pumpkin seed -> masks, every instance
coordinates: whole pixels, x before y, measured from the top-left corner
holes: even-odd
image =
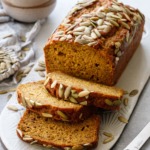
[[[126,107],[128,104],[129,99],[128,98],[124,98],[123,102]]]
[[[60,84],[59,87],[58,94],[60,98],[62,98],[64,93],[64,89],[62,84]]]
[[[44,117],[51,118],[53,117],[52,114],[46,113],[42,113],[43,118]]]
[[[26,67],[23,72],[24,74],[28,74],[30,72],[31,68],[30,67]]]
[[[104,101],[107,105],[112,106],[113,106],[113,102],[108,99],[104,99],[106,100]]]
[[[107,132],[103,132],[103,136],[104,135],[108,137],[113,137],[113,135],[112,134]]]
[[[80,105],[85,105],[86,106],[88,104],[87,101],[82,101],[84,102],[80,102]]]
[[[2,90],[1,89],[0,94],[5,94],[9,92],[6,90]]]
[[[121,44],[120,42],[115,42],[115,46],[116,48],[120,48]]]
[[[25,36],[21,36],[20,39],[23,43],[24,42],[26,41],[26,37]]]
[[[17,131],[17,132],[22,139],[23,136],[22,131],[20,129],[16,129]]]
[[[103,142],[103,144],[106,144],[112,141],[113,141],[114,137],[110,137],[106,138]]]
[[[43,79],[45,76],[44,72],[40,71],[38,71],[38,73]]]
[[[16,106],[12,105],[8,105],[7,108],[10,110],[14,111],[18,111],[18,108]]]
[[[69,96],[71,91],[71,86],[68,86],[65,90],[64,95],[64,97],[66,100]]]
[[[122,26],[129,30],[130,28],[130,27],[127,23],[123,22],[120,22]]]
[[[24,142],[25,141],[30,141],[34,139],[30,137],[29,137],[23,137]]]
[[[50,77],[49,77],[45,80],[44,85],[45,86],[49,83]]]
[[[42,104],[38,102],[35,102],[35,106],[42,106]]]
[[[38,67],[33,70],[37,71],[45,71],[45,68],[43,67]]]
[[[136,89],[134,90],[132,90],[129,94],[130,97],[132,97],[138,94],[138,90]]]
[[[120,117],[119,115],[118,120],[123,123],[128,123],[128,121],[125,117],[121,116]]]
[[[12,96],[12,94],[10,94],[7,96],[7,100],[9,100]]]
[[[80,97],[84,97],[89,95],[91,93],[87,90],[86,90],[79,92],[78,96]]]
[[[68,120],[68,116],[61,111],[59,110],[57,110],[57,114],[62,118],[66,120]]]
[[[54,80],[51,85],[51,88],[55,88],[55,87],[57,84],[57,80]]]
[[[77,32],[81,32],[85,30],[85,27],[83,26],[81,26],[76,28],[72,31]]]
[[[32,145],[38,142],[39,141],[35,140],[30,143]]]
[[[72,97],[69,97],[70,102],[78,104],[76,103],[78,103],[77,100]]]
[[[21,49],[24,51],[29,51],[31,49],[29,47],[25,47]]]

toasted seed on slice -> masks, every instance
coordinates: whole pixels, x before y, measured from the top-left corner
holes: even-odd
[[[128,123],[128,121],[125,117],[121,116],[120,117],[119,115],[118,120],[123,123]]]
[[[17,132],[22,139],[23,136],[22,131],[20,129],[16,129],[17,131]]]
[[[57,114],[62,118],[66,120],[68,120],[68,116],[61,111],[59,110],[57,110]]]
[[[81,105],[85,105],[86,106],[88,104],[87,101],[80,102]]]
[[[31,100],[30,99],[30,103],[33,107],[35,105],[35,101]]]
[[[115,46],[116,48],[120,48],[121,44],[120,42],[115,42]]]
[[[71,86],[68,86],[65,90],[64,95],[64,97],[66,100],[69,96],[71,91]]]
[[[23,137],[24,142],[25,141],[30,141],[34,139],[30,137],[29,137]]]
[[[51,85],[51,88],[54,88],[56,86],[57,82],[57,80],[54,80]]]
[[[59,85],[58,94],[60,98],[62,98],[64,93],[64,88],[62,84]]]
[[[8,105],[7,108],[10,110],[14,111],[18,111],[18,108],[16,106],[12,105]]]
[[[112,134],[107,132],[103,132],[103,136],[104,135],[108,137],[112,137],[113,135]]]
[[[51,118],[54,116],[52,114],[46,113],[42,113],[43,118],[44,117]]]
[[[30,143],[32,145],[38,142],[39,141],[35,140]]]
[[[138,90],[136,89],[134,90],[132,90],[129,94],[130,97],[132,97],[138,94]]]
[[[105,144],[110,142],[115,138],[113,137],[110,137],[106,138],[103,142],[103,144]]]
[[[83,146],[92,146],[92,144],[90,143],[87,143],[83,144]]]
[[[72,31],[76,32],[80,32],[85,30],[85,27],[83,26],[81,26],[76,28]]]
[[[42,106],[42,104],[38,102],[35,102],[35,106]]]
[[[85,91],[81,91],[78,95],[80,97],[84,97],[89,95],[91,93],[87,90],[83,90]]]
[[[69,99],[72,103],[76,103],[77,104],[78,103],[76,99],[72,97],[69,97]]]
[[[45,86],[49,83],[50,77],[49,77],[45,80],[44,85]]]
[[[113,102],[108,99],[105,99],[105,103],[110,106],[113,106]]]

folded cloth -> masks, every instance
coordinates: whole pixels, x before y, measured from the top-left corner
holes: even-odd
[[[33,24],[26,24],[15,21],[10,17],[7,14],[4,9],[0,9],[0,58],[0,87],[7,86],[12,86],[18,84],[19,80],[16,80],[16,75],[20,68],[22,68],[26,66],[32,67],[34,65],[32,65],[35,59],[35,46],[34,40],[40,30],[42,25],[45,21],[45,19],[41,20],[39,20]]]

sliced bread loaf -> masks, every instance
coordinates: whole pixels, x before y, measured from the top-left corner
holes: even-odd
[[[93,109],[88,107],[82,106],[84,105],[75,104],[65,101],[60,100],[50,95],[44,86],[43,81],[39,81],[37,82],[32,82],[24,84],[19,85],[17,89],[17,94],[18,102],[24,106],[41,115],[45,117],[51,117],[57,120],[59,120],[77,122],[86,118],[90,116],[90,115],[93,111]]]
[[[74,150],[81,150],[85,148],[89,149],[90,148],[91,149],[97,145],[100,122],[100,118],[98,115],[94,115],[82,122],[78,123],[72,123],[64,122],[53,120],[49,118],[42,117],[35,113],[27,109],[18,125],[17,129],[17,133],[18,135],[22,140],[31,144],[36,143],[40,144],[46,147],[52,147],[59,148],[67,150],[71,149]]]
[[[119,106],[121,103],[121,99],[123,95],[123,90],[115,87],[106,86],[104,85],[95,83],[74,77],[58,71],[56,71],[48,74],[44,84],[46,89],[48,90],[50,94],[62,100],[67,100],[73,103],[84,105],[92,105],[105,109],[110,109],[114,110],[119,108]]]

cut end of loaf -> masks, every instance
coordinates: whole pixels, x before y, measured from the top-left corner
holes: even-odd
[[[22,140],[32,143],[34,141],[47,147],[49,146],[64,149],[65,147],[69,147],[71,148],[76,146],[85,147],[91,147],[91,148],[96,146],[98,141],[98,136],[100,123],[100,119],[99,116],[95,115],[92,116],[88,119],[78,124],[61,122],[52,120],[47,118],[41,117],[35,113],[31,112],[32,111],[27,110],[18,125],[17,129],[17,133]]]

